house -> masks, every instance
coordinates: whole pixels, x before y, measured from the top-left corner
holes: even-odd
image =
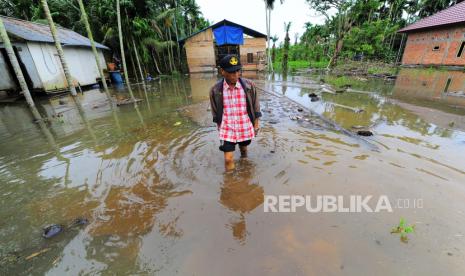
[[[457,66],[465,67],[465,0],[438,13],[420,20],[398,31],[408,36],[402,60],[402,65],[423,65],[427,66],[434,65]]]
[[[178,41],[183,45],[186,52],[188,66],[190,73],[196,73],[215,72],[221,58],[228,54],[234,54],[238,55],[245,71],[250,70],[264,70],[266,63],[266,46],[267,36],[259,32],[227,20],[223,20]]]
[[[8,34],[30,90],[37,92],[60,92],[67,89],[67,83],[61,63],[48,25],[30,22],[18,19],[1,16]],[[96,84],[100,79],[99,73],[89,40],[75,32],[58,26],[57,31],[62,44],[65,57],[72,77],[75,85],[85,86]],[[19,91],[19,85],[5,49],[2,42],[0,40],[0,91]],[[97,49],[102,65],[106,64],[102,50],[109,50],[109,48],[96,42]]]

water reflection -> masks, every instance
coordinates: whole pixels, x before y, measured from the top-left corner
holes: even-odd
[[[443,224],[440,231],[432,227],[416,236],[418,247],[412,247],[412,258],[432,258],[433,252],[445,252],[447,246],[463,247],[459,240],[449,240],[452,236],[465,230],[448,205],[463,209],[463,193],[460,188],[465,176],[460,155],[465,137],[459,129],[439,126],[391,102],[386,93],[372,93],[369,84],[354,88],[368,93],[323,94],[321,102],[311,102],[306,94],[313,90],[299,87],[302,82],[308,84],[313,80],[289,75],[286,95],[349,128],[354,124],[371,125],[376,132],[374,139],[387,145],[381,152],[367,152],[358,141],[324,128],[290,120],[290,115],[302,114],[283,97],[262,95],[263,131],[251,148],[249,159],[240,159],[234,171],[224,173],[215,129],[211,127],[211,115],[208,111],[208,89],[217,79],[207,77],[170,79],[146,84],[146,89],[135,83],[134,92],[145,101],[137,106],[127,105],[111,108],[107,96],[98,90],[90,90],[79,96],[87,125],[72,100],[68,96],[37,99],[38,111],[49,120],[37,125],[25,104],[0,106],[0,245],[0,275],[29,274],[72,275],[85,274],[197,274],[202,275],[249,272],[255,264],[272,264],[257,267],[256,275],[270,267],[282,272],[315,265],[339,272],[340,261],[321,259],[329,245],[317,246],[319,240],[333,240],[330,252],[341,252],[346,268],[367,263],[367,272],[378,270],[375,260],[391,253],[393,272],[403,271],[405,257],[398,255],[397,239],[390,239],[387,225],[398,223],[398,214],[383,217],[311,215],[269,216],[260,211],[266,186],[266,194],[288,194],[387,193],[413,198],[421,196],[433,203],[439,190],[448,203],[423,212],[406,213],[414,220]],[[56,240],[42,240],[41,227],[51,223],[69,224],[75,217],[88,217],[91,223],[85,227],[68,231]],[[208,124],[202,124],[179,111],[188,106],[191,113],[207,117]],[[368,257],[362,260],[350,257],[354,247],[362,248]],[[124,88],[111,90],[111,99],[129,97]],[[460,268],[461,261],[447,256],[443,263]],[[26,261],[24,257],[48,247],[50,251]],[[368,231],[383,242],[383,247],[366,238]],[[264,84],[279,93],[281,88],[261,80]],[[22,259],[5,259],[12,251]],[[365,112],[357,113],[345,107],[362,108]],[[393,86],[377,84],[386,91]],[[428,251],[429,247],[436,248],[440,244],[441,250]],[[276,74],[274,80],[280,81],[282,77]],[[316,261],[308,266],[308,258]]]
[[[238,215],[234,218],[233,218],[229,226],[231,228],[233,237],[242,244],[245,244],[247,234],[246,219],[246,215],[262,204],[264,199],[264,190],[259,184],[255,169],[256,165],[251,160],[245,159],[240,159],[235,170],[225,172],[223,178],[223,185],[221,189],[220,203]]]

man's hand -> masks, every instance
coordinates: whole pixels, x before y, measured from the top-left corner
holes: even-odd
[[[253,126],[254,128],[255,136],[257,135],[260,129],[259,124],[259,119],[256,119],[254,122]]]

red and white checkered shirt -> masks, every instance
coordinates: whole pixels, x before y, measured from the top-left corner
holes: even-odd
[[[239,81],[236,84],[232,89],[225,80],[223,83],[223,115],[219,133],[219,139],[235,143],[250,140],[255,136],[254,129],[247,112],[247,105],[245,92]]]

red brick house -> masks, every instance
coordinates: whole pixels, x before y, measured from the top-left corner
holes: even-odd
[[[402,65],[427,65],[465,66],[465,0],[438,13],[420,20],[398,31],[408,36],[402,60]]]

